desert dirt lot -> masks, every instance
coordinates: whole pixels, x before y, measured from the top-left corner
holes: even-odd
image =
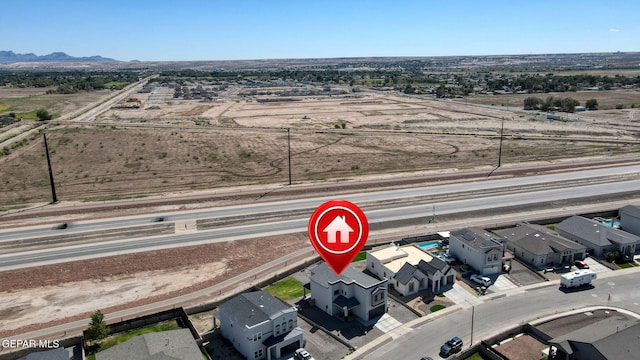
[[[141,104],[140,108],[123,109],[117,106],[99,116],[94,123],[80,125],[66,122],[50,124],[47,130],[58,196],[62,200],[104,200],[250,184],[284,183],[288,182],[288,145],[290,140],[292,180],[298,182],[352,177],[364,175],[458,168],[467,168],[497,164],[500,128],[504,119],[502,164],[638,152],[640,123],[629,118],[629,109],[608,111],[618,113],[601,120],[601,112],[588,112],[569,116],[569,121],[534,120],[536,115],[508,108],[385,94],[368,94],[303,98],[299,101],[265,102],[226,99],[207,102],[166,98],[164,102],[148,104],[149,94],[133,94]],[[42,140],[39,136],[17,151],[0,159],[0,204],[11,205],[49,200],[49,186]],[[291,129],[288,138],[286,128]]]
[[[177,296],[210,286],[232,277],[246,272],[265,263],[279,258],[284,253],[289,253],[309,245],[306,238],[300,235],[288,235],[267,238],[210,244],[95,259],[0,272],[0,337],[44,327],[43,322],[52,325],[64,319],[87,319],[97,308],[106,313],[127,307],[145,304]],[[268,247],[264,246],[265,241],[269,243]]]
[[[358,95],[311,97],[296,101],[261,103],[244,99],[224,99],[208,102],[169,99],[149,101],[149,95],[133,94],[141,105],[139,109],[115,107],[89,123],[51,122],[46,130],[58,196],[63,201],[104,200],[211,189],[238,185],[286,184],[288,177],[288,137],[285,128],[290,128],[292,179],[295,183],[350,178],[358,176],[427,170],[462,169],[497,163],[500,128],[504,120],[503,164],[638,152],[638,125],[623,109],[603,120],[598,112],[588,112],[564,122],[534,120],[532,114],[508,108],[378,93],[365,93]],[[244,272],[259,265],[253,254],[259,252],[264,262],[308,245],[304,238],[277,237],[269,248],[259,247],[266,239],[246,240],[233,247],[217,244],[138,254],[0,273],[0,303],[12,305],[0,307],[0,335],[36,327],[43,317],[39,309],[56,309],[47,313],[46,318],[55,323],[63,318],[84,319],[99,306],[106,312],[134,304],[145,303],[203,287]],[[49,185],[42,139],[38,137],[0,160],[0,208],[17,204],[50,201]]]

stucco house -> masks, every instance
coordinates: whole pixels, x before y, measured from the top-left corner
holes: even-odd
[[[297,324],[297,310],[293,307],[288,306],[265,291],[255,291],[238,295],[219,306],[219,317],[222,335],[231,342],[238,351],[249,360],[254,359],[276,359],[293,352],[297,349],[304,346],[303,331]]]
[[[556,226],[556,230],[560,235],[584,245],[590,251],[592,251],[594,256],[602,258],[608,252],[619,251],[622,256],[634,256],[636,249],[640,244],[640,236],[629,233],[622,230],[610,227],[597,221],[580,216],[572,216],[562,221]]]
[[[147,359],[171,359],[200,360],[204,357],[201,351],[189,329],[180,329],[162,332],[150,333],[137,336],[122,343],[96,353],[96,360]]]
[[[349,266],[339,276],[323,262],[310,271],[311,301],[320,309],[330,315],[339,317],[347,320],[352,316],[366,324],[387,312],[387,287],[388,281],[384,279],[380,280],[368,275]]]
[[[516,227],[497,230],[494,232],[506,240],[506,248],[512,252],[516,257],[536,268],[542,268],[551,266],[572,265],[574,260],[581,260],[585,258],[587,250],[585,246],[573,241],[560,236],[558,233],[540,225],[525,223],[519,223]]]
[[[367,252],[367,270],[379,278],[386,278],[396,291],[404,296],[414,294],[427,288],[434,293],[442,292],[444,286],[453,285],[455,278],[455,270],[444,261],[430,254],[414,245],[401,246],[391,245],[392,246]]]
[[[456,258],[461,262],[470,266],[477,272],[483,275],[499,274],[502,270],[505,239],[494,235],[489,232],[479,228],[471,227],[451,232],[449,240],[449,251],[450,255]]]
[[[640,206],[636,205],[629,205],[623,207],[619,209],[619,213],[620,227],[622,230],[635,235],[640,236]],[[640,246],[636,246],[636,252],[640,251]]]
[[[638,359],[637,355],[640,354],[640,324],[637,320],[627,321],[618,320],[617,317],[611,317],[590,325],[582,327],[574,331],[556,338],[549,340],[550,348],[549,360],[596,360],[619,359]]]

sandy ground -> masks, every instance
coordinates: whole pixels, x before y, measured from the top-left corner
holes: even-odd
[[[64,124],[47,130],[59,198],[67,201],[104,200],[246,185],[267,186],[286,183],[287,137],[282,128],[291,128],[292,172],[294,181],[317,181],[391,173],[466,168],[495,164],[501,123],[506,122],[502,164],[530,161],[551,161],[559,158],[593,156],[637,152],[638,124],[628,118],[629,109],[600,120],[597,112],[584,114],[567,122],[540,121],[517,109],[375,93],[354,96],[305,98],[295,102],[261,103],[246,100],[222,99],[207,103],[167,99],[148,104],[149,94],[134,94],[142,103],[141,109],[113,108],[99,117],[94,125]],[[69,319],[84,319],[99,307],[105,312],[155,301],[212,285],[309,244],[300,236],[286,236],[227,243],[213,244],[68,263],[0,273],[0,336],[41,327],[44,320],[52,324]],[[41,142],[33,141],[18,151],[0,159],[0,205],[48,201],[49,185]],[[59,107],[71,111],[79,106],[76,102],[61,99]]]
[[[227,270],[226,262],[217,262],[179,269],[148,271],[144,271],[129,275],[115,276],[109,276],[93,280],[76,281],[62,284],[45,286],[16,292],[8,291],[0,294],[3,303],[11,305],[0,310],[0,329],[7,330],[13,330],[22,327],[26,324],[36,324],[47,318],[52,320],[70,317],[103,308],[109,306],[133,302],[153,296],[159,296],[177,291],[204,282],[209,278],[223,275]]]
[[[88,319],[91,313],[99,309],[105,313],[170,298],[214,285],[231,277],[245,273],[256,267],[309,245],[305,236],[295,234],[221,243],[216,243],[80,261],[0,272],[0,337],[42,328],[70,320]]]

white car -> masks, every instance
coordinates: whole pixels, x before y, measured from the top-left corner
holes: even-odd
[[[300,348],[296,350],[295,354],[295,358],[299,360],[313,360],[313,358],[304,348]]]
[[[490,286],[491,282],[491,279],[485,276],[483,276],[478,274],[474,274],[469,278],[473,281],[477,283],[487,287]]]

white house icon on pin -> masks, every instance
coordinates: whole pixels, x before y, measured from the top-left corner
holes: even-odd
[[[345,244],[349,243],[349,233],[354,232],[354,230],[346,223],[345,216],[338,216],[327,226],[326,226],[323,232],[327,233],[327,243],[336,243],[336,236],[339,231],[340,234],[340,243]]]

